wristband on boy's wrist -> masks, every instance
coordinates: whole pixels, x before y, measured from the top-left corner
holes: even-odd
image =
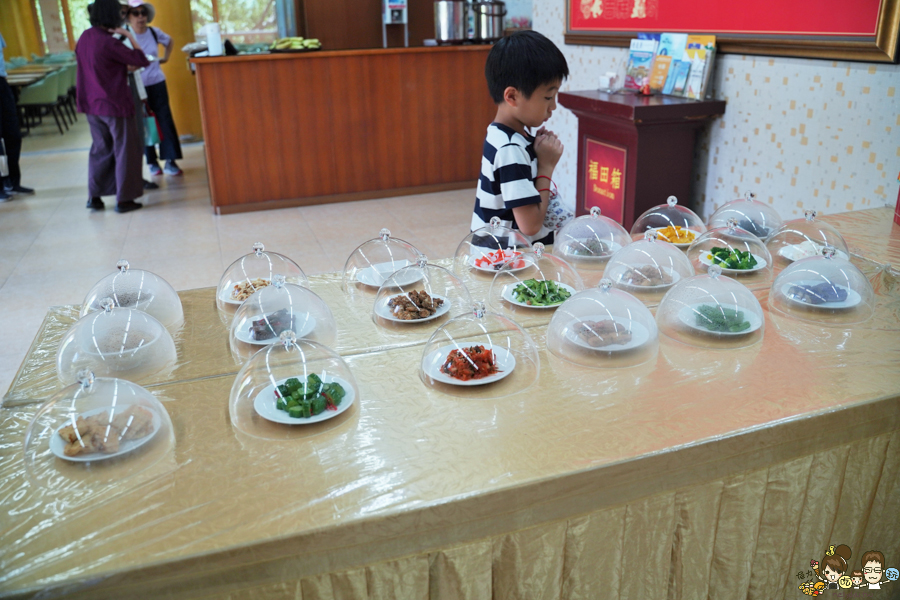
[[[544,175],[539,175],[535,178],[535,182],[536,181],[541,178],[545,178],[552,183],[552,179],[548,176]]]
[[[551,191],[550,188],[543,188],[536,191],[540,192],[538,193],[546,191],[550,192]]]

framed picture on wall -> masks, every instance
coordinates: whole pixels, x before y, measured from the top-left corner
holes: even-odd
[[[791,2],[780,0],[757,0],[753,2],[734,3],[717,0],[566,0],[567,16],[565,40],[567,44],[626,46],[639,33],[683,32],[697,34],[715,34],[718,52],[878,62],[896,62],[898,58],[898,32],[900,28],[900,0],[795,0]]]

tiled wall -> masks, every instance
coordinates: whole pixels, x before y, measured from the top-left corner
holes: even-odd
[[[760,200],[771,203],[785,219],[801,217],[805,208],[814,208],[825,214],[896,204],[898,189],[897,175],[900,170],[900,65],[890,65],[721,54],[716,61],[715,96],[727,101],[726,113],[698,135],[691,206],[705,218],[722,204],[753,190]],[[601,47],[564,45],[565,0],[534,0],[534,28],[552,39],[566,54],[571,74],[562,90],[597,89],[599,75],[611,70],[623,73],[628,50]],[[560,135],[566,149],[554,177],[562,194],[574,204],[577,166],[577,120],[568,110],[560,109],[547,125]]]

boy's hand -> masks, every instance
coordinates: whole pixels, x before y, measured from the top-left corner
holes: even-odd
[[[534,143],[535,152],[538,162],[538,168],[542,170],[553,170],[561,157],[564,148],[558,137],[551,132],[545,132],[539,131]]]

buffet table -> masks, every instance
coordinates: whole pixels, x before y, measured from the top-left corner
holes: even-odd
[[[52,307],[0,410],[0,494],[3,516],[0,532],[0,595],[20,597],[126,598],[518,598],[794,598],[798,577],[833,544],[849,544],[856,558],[867,549],[881,550],[893,567],[900,556],[900,276],[886,264],[900,264],[900,231],[885,208],[826,217],[843,233],[859,266],[875,286],[876,306],[872,319],[852,330],[817,327],[766,314],[764,342],[743,350],[708,351],[661,340],[657,361],[632,369],[592,370],[561,362],[543,349],[548,314],[524,324],[541,349],[540,383],[527,391],[495,401],[445,396],[423,385],[416,372],[430,329],[401,339],[378,328],[370,319],[371,295],[343,292],[339,273],[310,277],[311,288],[328,303],[339,322],[337,350],[355,373],[360,401],[339,417],[295,432],[291,440],[263,440],[243,434],[229,422],[228,397],[239,366],[229,353],[227,330],[216,310],[214,288],[181,292],[186,324],[177,340],[179,365],[162,380],[140,382],[165,404],[174,425],[175,445],[150,473],[106,486],[37,485],[26,477],[22,457],[23,433],[42,402],[58,390],[53,361],[58,341],[77,316],[77,307]]]

